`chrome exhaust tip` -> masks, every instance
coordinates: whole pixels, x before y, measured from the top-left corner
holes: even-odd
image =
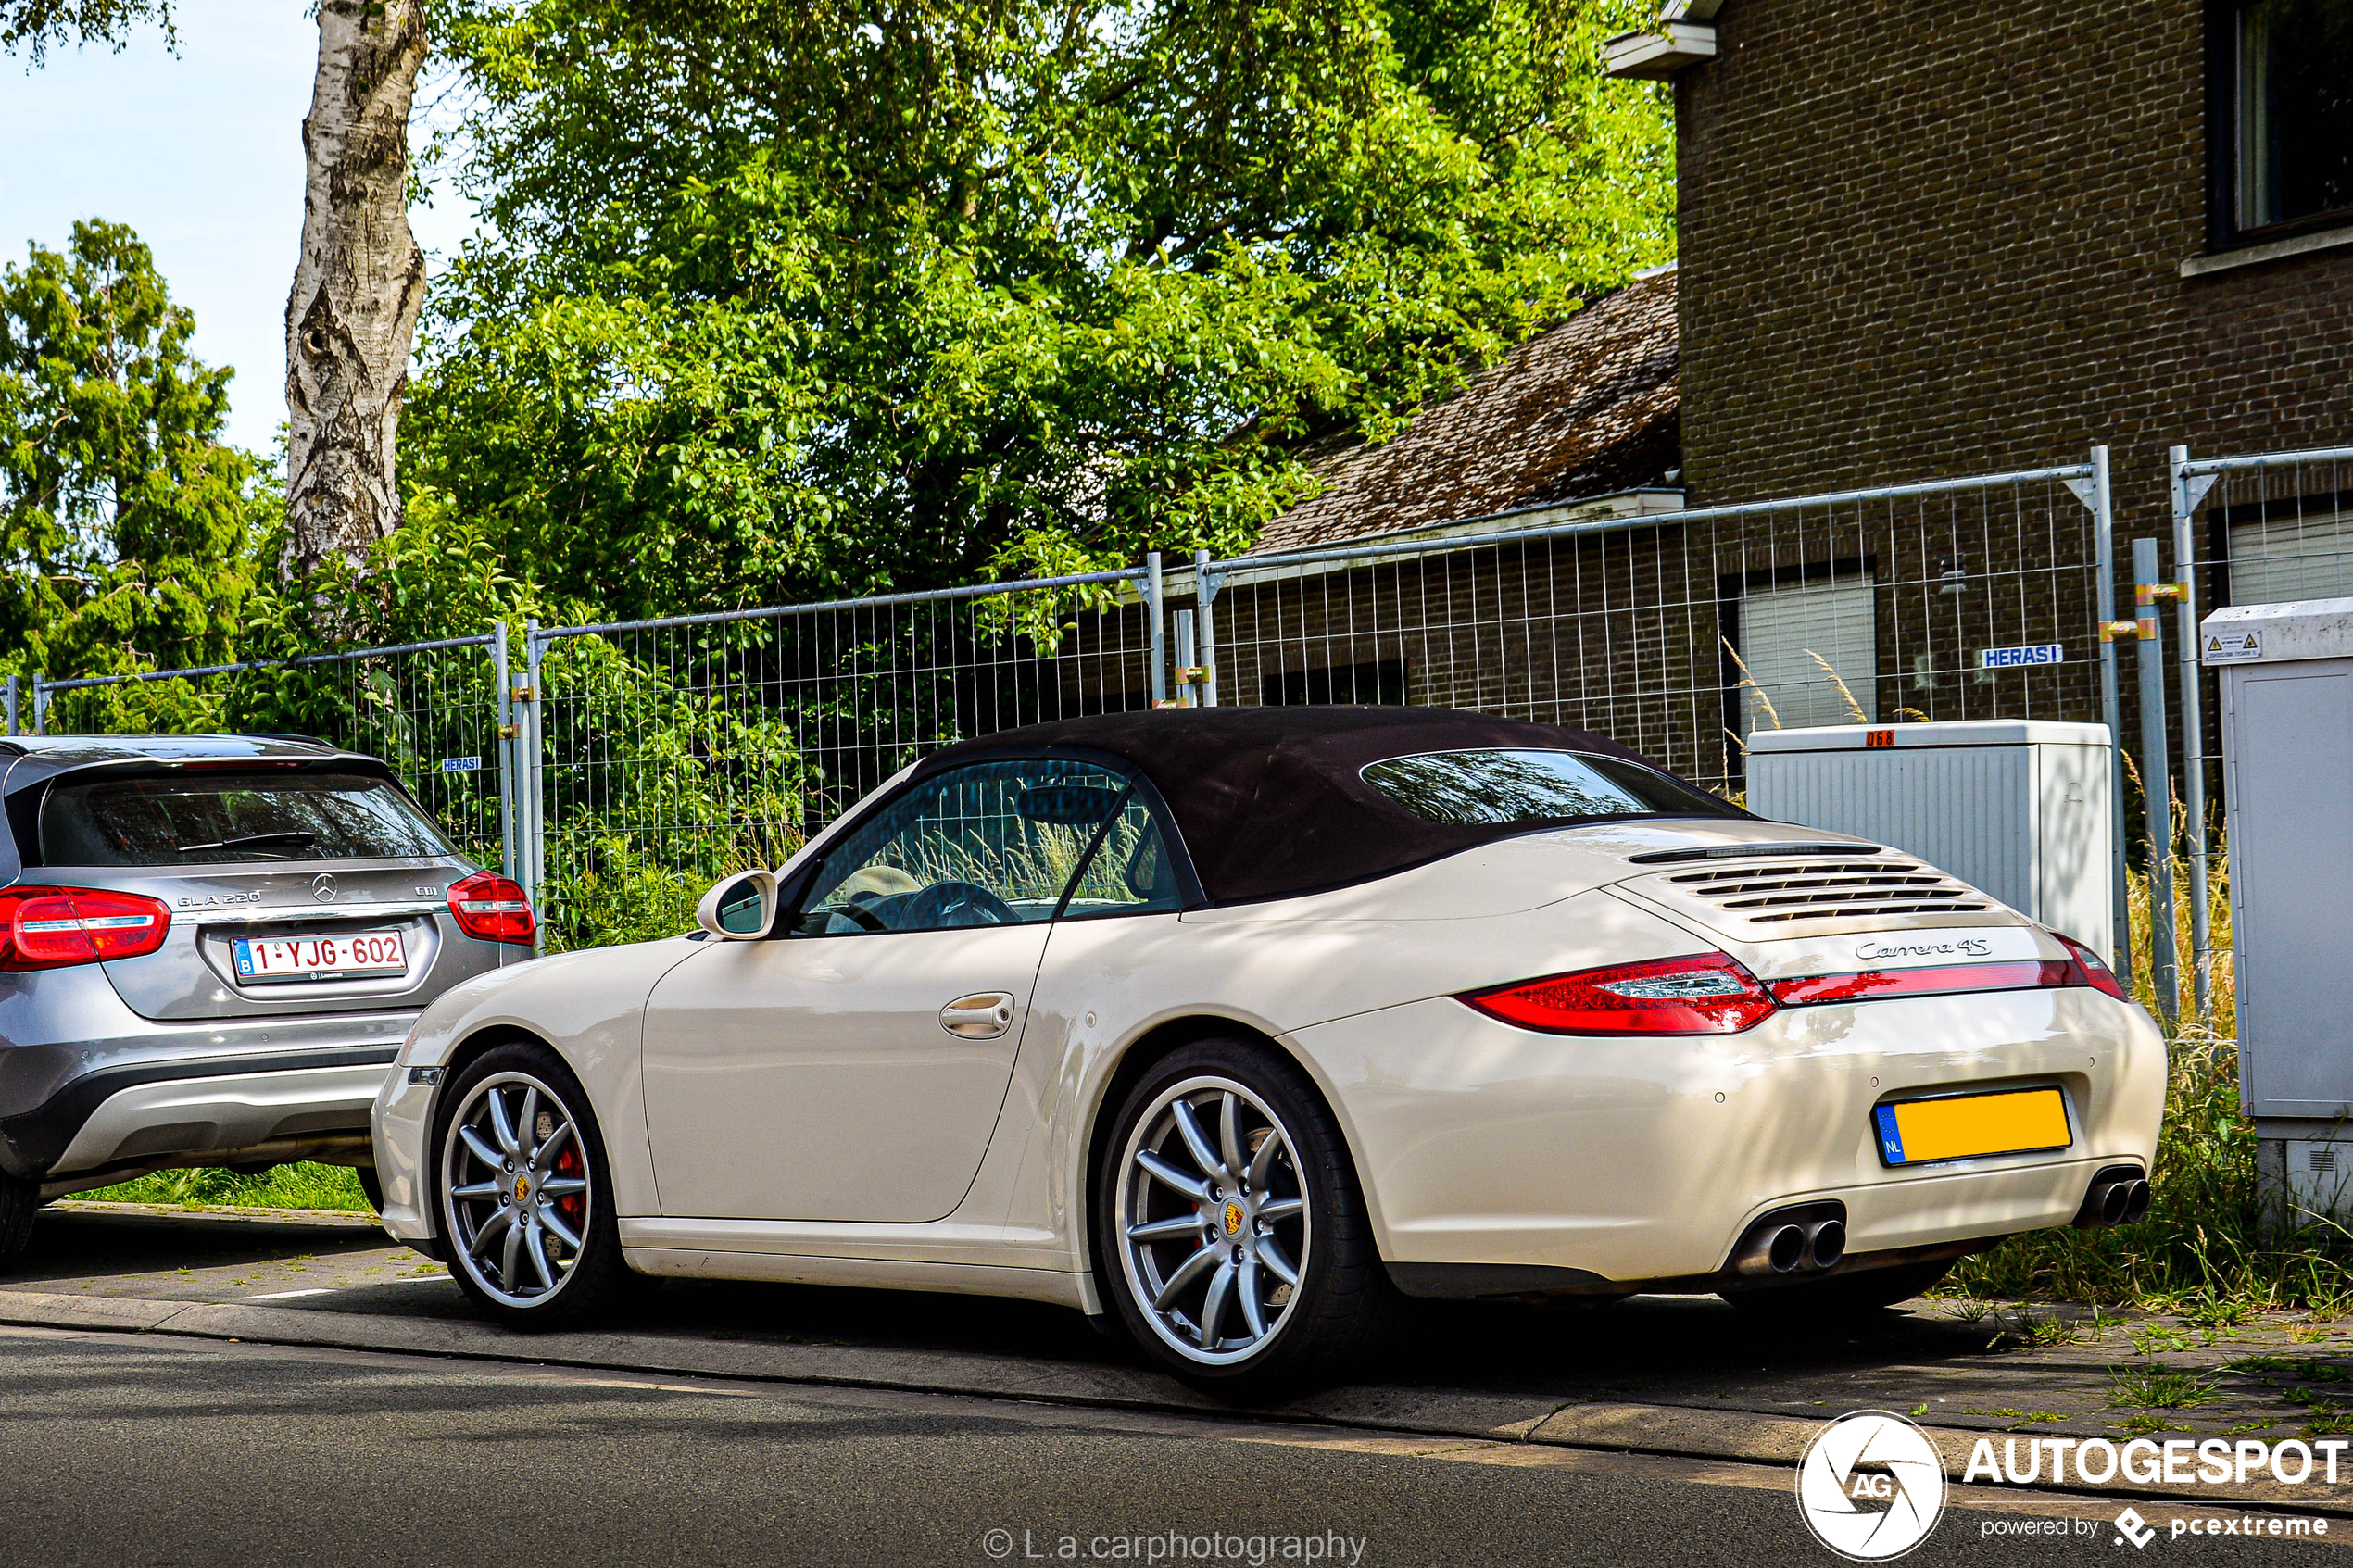
[[[2073,1224],[2079,1228],[2100,1228],[2133,1223],[2147,1214],[2150,1199],[2149,1185],[2139,1169],[2131,1165],[2105,1168],[2093,1178]]]
[[[1806,1258],[1811,1267],[1817,1270],[1828,1270],[1835,1267],[1843,1257],[1846,1244],[1846,1228],[1840,1220],[1829,1219],[1818,1223],[1809,1228],[1806,1239]]]
[[[1805,1230],[1795,1223],[1764,1223],[1752,1232],[1734,1266],[1741,1273],[1752,1275],[1780,1275],[1794,1272],[1805,1258],[1808,1240]]]

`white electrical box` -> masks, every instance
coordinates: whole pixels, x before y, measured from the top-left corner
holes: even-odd
[[[1864,837],[1919,858],[2108,958],[2113,952],[2111,917],[2111,741],[2105,724],[2026,721],[1977,721],[1755,731],[1748,738],[1747,809],[1763,817]]]
[[[2341,1210],[2342,1194],[2322,1190],[2353,1161],[2353,1010],[2346,1007],[2341,981],[2353,965],[2353,598],[2233,606],[2208,616],[2200,626],[2201,659],[2218,676],[2227,819],[2234,985],[2242,1096],[2259,1136],[2259,1170],[2307,1208],[2318,1200]]]

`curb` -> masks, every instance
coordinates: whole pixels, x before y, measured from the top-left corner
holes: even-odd
[[[648,1333],[555,1333],[525,1336],[487,1323],[266,1306],[0,1290],[0,1324],[91,1332],[144,1334],[620,1372],[676,1374],[727,1380],[914,1392],[1195,1415],[1252,1415],[1296,1424],[1795,1468],[1822,1422],[1692,1407],[1372,1387],[1342,1388],[1278,1407],[1242,1410],[1197,1393],[1174,1379],[1141,1369],[950,1351],[904,1350]],[[2216,1510],[2248,1507],[2353,1519],[2353,1475],[2318,1496],[2273,1481],[2212,1488],[2035,1481],[2037,1493],[2138,1503],[2168,1502]],[[2006,1435],[1929,1426],[1957,1486],[1976,1440]]]

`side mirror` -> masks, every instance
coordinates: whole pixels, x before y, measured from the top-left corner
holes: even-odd
[[[777,917],[779,899],[778,882],[772,872],[756,870],[730,877],[711,888],[698,903],[696,919],[700,928],[725,940],[747,940],[766,937]]]

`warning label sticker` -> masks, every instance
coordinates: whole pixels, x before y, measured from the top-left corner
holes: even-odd
[[[2203,633],[2202,659],[2208,664],[2258,660],[2262,657],[2261,633],[2259,629],[2221,633],[2209,632]]]

